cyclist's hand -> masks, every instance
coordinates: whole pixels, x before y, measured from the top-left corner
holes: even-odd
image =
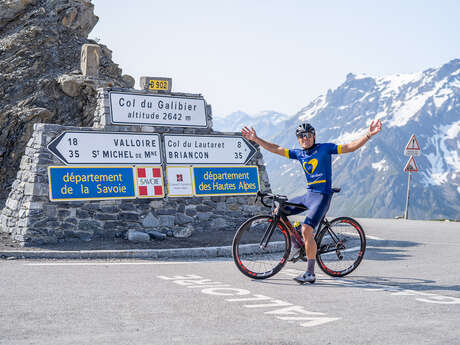
[[[255,130],[253,127],[249,128],[247,127],[243,127],[241,131],[243,137],[249,140],[255,141],[258,138]]]
[[[377,122],[372,121],[369,127],[369,134],[372,136],[376,134],[381,131],[382,125],[382,124],[380,120],[375,121]]]

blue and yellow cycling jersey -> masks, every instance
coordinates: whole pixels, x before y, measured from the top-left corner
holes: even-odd
[[[307,182],[307,190],[328,194],[332,192],[331,188],[332,172],[331,154],[342,154],[341,145],[336,145],[332,143],[321,143],[319,144],[315,144],[311,149],[292,149],[294,150],[285,149],[285,157],[292,159],[296,159],[300,162],[305,174]]]

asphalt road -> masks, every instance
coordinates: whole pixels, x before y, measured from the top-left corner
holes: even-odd
[[[364,260],[360,267],[350,275],[341,279],[330,278],[318,271],[317,284],[300,286],[291,279],[304,270],[305,263],[289,264],[275,277],[262,281],[253,281],[240,274],[231,260],[181,261],[118,260],[102,261],[72,261],[28,260],[0,261],[0,344],[265,344],[334,344],[349,345],[372,344],[460,344],[460,224],[456,223],[360,219],[368,235],[368,249]]]

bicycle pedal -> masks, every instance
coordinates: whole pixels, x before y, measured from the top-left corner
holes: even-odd
[[[289,262],[295,263],[300,260],[307,261],[306,257],[299,255],[287,261],[291,261]]]

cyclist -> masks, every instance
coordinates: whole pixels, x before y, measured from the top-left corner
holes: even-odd
[[[382,125],[380,120],[370,123],[367,134],[348,144],[338,145],[331,143],[316,143],[315,130],[311,124],[305,123],[298,126],[296,130],[297,140],[302,149],[285,149],[276,144],[264,140],[258,137],[254,128],[245,127],[241,130],[243,137],[255,142],[270,152],[292,159],[297,159],[300,163],[305,174],[307,182],[306,193],[298,197],[292,198],[289,202],[301,204],[308,208],[306,216],[301,230],[304,241],[307,260],[307,268],[306,272],[293,279],[300,283],[314,283],[316,279],[314,270],[317,247],[314,238],[314,231],[329,208],[332,195],[332,170],[331,155],[353,152],[360,148],[373,136],[380,132]],[[306,211],[304,209],[291,207],[287,210],[292,215]],[[298,254],[299,249],[295,242],[295,248],[291,252],[290,259]]]

